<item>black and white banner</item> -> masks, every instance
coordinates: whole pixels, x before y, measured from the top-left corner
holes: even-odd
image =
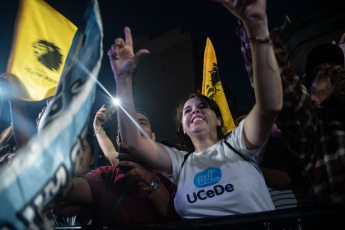
[[[61,197],[73,180],[80,156],[83,150],[83,141],[86,136],[91,108],[95,95],[97,77],[100,69],[103,52],[103,30],[97,0],[92,0],[85,14],[85,29],[78,30],[67,58],[66,64],[53,99],[50,103],[41,121],[38,134],[31,140],[27,146],[19,151],[11,163],[0,170],[0,229],[35,229],[44,228],[42,222],[42,215],[55,200]]]

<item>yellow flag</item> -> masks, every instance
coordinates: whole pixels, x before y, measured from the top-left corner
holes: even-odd
[[[16,25],[10,58],[8,64],[7,70],[12,89],[12,95],[27,101],[38,101],[54,95],[66,58],[76,31],[77,27],[49,5],[42,0],[21,0],[21,2],[16,21]]]
[[[223,134],[227,134],[232,131],[235,126],[233,118],[231,114],[225,94],[223,88],[219,75],[217,61],[215,51],[211,41],[208,37],[207,40],[204,55],[203,81],[202,86],[202,94],[212,99],[217,103],[220,108],[222,114],[224,125]]]

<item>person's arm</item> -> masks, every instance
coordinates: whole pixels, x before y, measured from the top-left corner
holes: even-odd
[[[90,187],[86,179],[85,179],[81,177],[76,177],[78,178],[75,178],[71,186],[68,190],[62,201],[55,204],[54,210],[54,214],[63,216],[67,217],[72,216],[79,214],[82,208],[82,206],[87,205],[91,205],[92,201],[92,196]]]
[[[104,104],[97,112],[95,117],[94,120],[93,124],[95,135],[99,144],[99,145],[107,159],[110,161],[111,165],[116,165],[119,161],[117,158],[118,154],[112,142],[107,135],[103,129],[102,126],[107,121],[103,121],[102,118],[104,118],[104,113],[106,109]]]
[[[315,138],[317,119],[316,107],[312,103],[311,99],[306,89],[300,81],[299,76],[296,75],[292,69],[289,60],[286,58],[289,57],[287,48],[283,43],[279,37],[279,29],[275,29],[271,34],[275,55],[279,66],[283,88],[283,99],[284,105],[281,112],[279,114],[276,123],[282,131],[290,150],[296,155],[303,155],[311,153],[313,149],[309,148],[314,144],[311,143]],[[252,59],[250,53],[250,44],[248,40],[246,31],[241,22],[238,30],[238,34],[241,39],[241,49],[246,65],[250,79],[252,76]],[[345,33],[339,41],[339,45],[345,37]],[[337,44],[334,41],[333,44]]]
[[[172,211],[170,205],[173,205],[174,199],[173,195],[171,193],[164,184],[163,185],[162,182],[157,190],[150,193],[149,196],[151,198],[152,202],[156,208],[161,217],[168,219],[173,219],[178,217],[177,213],[172,213]]]
[[[235,16],[242,21],[247,31],[251,46],[251,51],[253,62],[253,83],[256,102],[254,106],[248,115],[245,121],[243,135],[245,144],[248,149],[254,149],[260,146],[266,141],[270,134],[273,125],[279,112],[282,110],[282,86],[277,63],[272,45],[269,36],[268,24],[266,10],[266,0],[250,0],[244,1],[216,0],[229,10]]]
[[[171,198],[171,194],[162,182],[160,182],[158,188],[150,192],[148,190],[148,195],[152,202],[155,206],[157,210],[161,217],[167,218],[170,213],[169,212],[169,203]],[[127,176],[134,176],[144,183],[146,187],[150,186],[151,183],[156,176],[156,175],[136,162],[130,161],[124,161],[126,160],[118,162],[118,167],[130,167],[131,169],[124,175]],[[119,155],[125,156],[126,154],[127,153],[122,153]]]
[[[116,83],[116,91],[117,97],[120,101],[121,104],[117,112],[122,141],[122,143],[126,149],[154,167],[169,174],[172,172],[172,168],[170,156],[162,145],[147,138],[141,135],[141,131],[137,127],[132,120],[136,118],[132,87],[132,73],[135,68],[144,55],[149,54],[148,50],[143,49],[134,54],[133,49],[132,36],[129,28],[125,26],[125,41],[121,38],[115,39],[115,42],[108,51],[108,54]]]

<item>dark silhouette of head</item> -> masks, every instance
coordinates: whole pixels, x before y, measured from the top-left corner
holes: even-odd
[[[344,54],[339,46],[331,44],[323,44],[314,48],[307,54],[306,61],[306,65],[305,69],[306,75],[306,87],[309,89],[318,71],[317,72],[317,67],[323,64],[338,65],[344,67]]]

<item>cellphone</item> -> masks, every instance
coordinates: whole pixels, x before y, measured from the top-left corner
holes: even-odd
[[[126,173],[132,169],[132,167],[126,166],[122,166],[124,167],[119,167],[120,172],[121,174],[125,174]],[[121,153],[129,153],[129,151],[124,148],[121,148],[119,145],[118,147],[118,152]],[[119,127],[118,130],[118,142],[121,143],[121,137]],[[121,159],[118,161],[122,161]]]
[[[117,110],[118,108],[118,106],[113,103],[111,103],[106,109],[104,113],[104,118],[101,119],[104,121],[108,121],[113,115]]]

